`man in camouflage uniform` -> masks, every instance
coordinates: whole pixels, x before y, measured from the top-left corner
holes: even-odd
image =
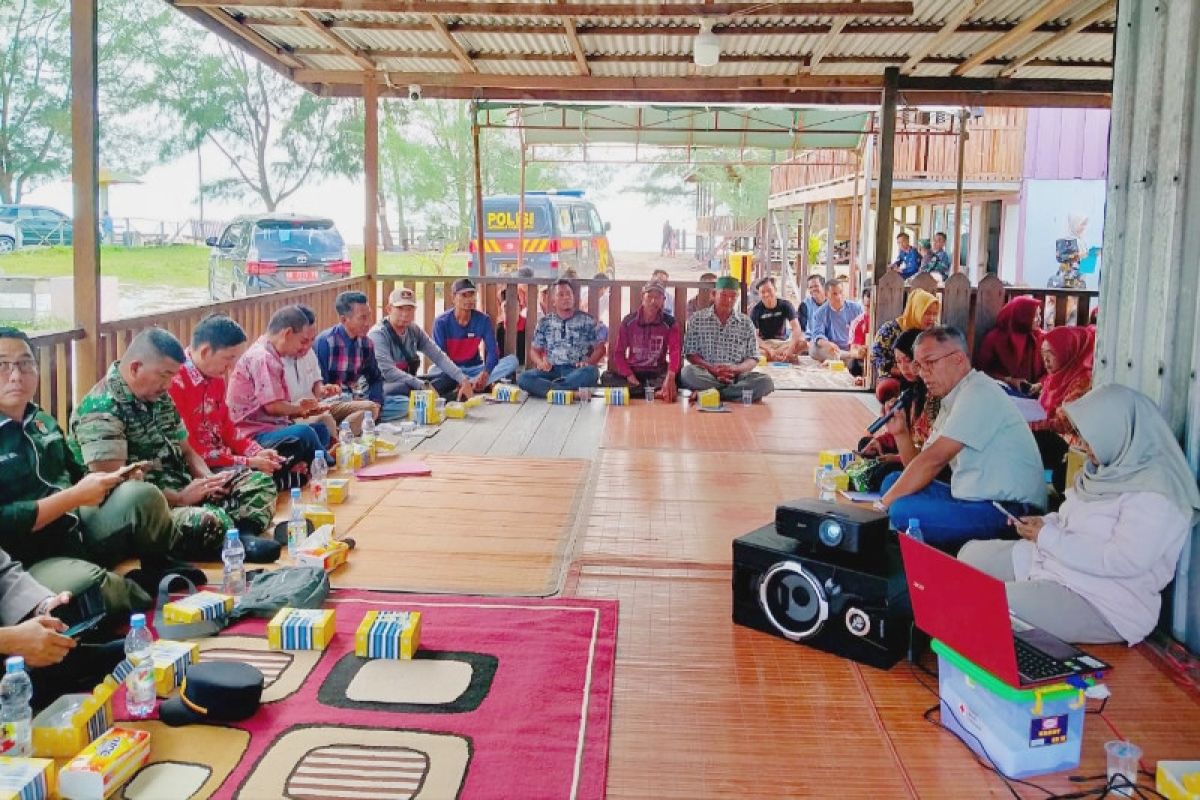
[[[145,478],[163,491],[180,534],[174,553],[183,559],[218,560],[226,530],[236,528],[241,532],[248,562],[268,562],[277,559],[280,548],[275,541],[260,537],[274,516],[276,492],[271,476],[255,470],[232,470],[212,473],[202,457],[189,445],[187,431],[167,390],[186,357],[180,343],[167,332],[156,328],[141,332],[130,344],[121,361],[113,363],[105,377],[90,390],[71,415],[69,444],[77,459],[95,471],[109,471],[129,463],[148,462]]]

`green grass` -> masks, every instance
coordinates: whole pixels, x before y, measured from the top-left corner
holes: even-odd
[[[186,245],[172,245],[163,247],[144,247],[132,248],[105,246],[101,248],[101,271],[103,275],[116,277],[124,283],[183,288],[206,288],[209,247]],[[23,250],[0,257],[0,276],[53,277],[72,275],[73,250],[69,246]],[[466,255],[462,253],[430,254],[380,252],[379,257],[379,273],[384,274],[419,274],[458,275],[465,274]],[[351,248],[352,274],[363,275],[364,261],[362,247]]]

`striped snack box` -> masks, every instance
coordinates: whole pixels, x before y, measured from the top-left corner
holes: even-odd
[[[349,479],[339,478],[330,478],[326,480],[325,492],[327,501],[330,505],[335,504],[340,504],[346,501],[349,495],[349,487],[350,483]]]
[[[707,389],[699,392],[697,396],[697,401],[700,408],[708,408],[715,409],[721,407],[721,399],[720,392],[716,389]]]
[[[226,619],[233,610],[235,600],[233,596],[205,590],[175,601],[164,604],[162,610],[164,621],[168,623],[181,624],[193,623],[208,620],[217,620]]]
[[[437,392],[433,390],[415,390],[410,392],[409,405],[409,418],[419,425],[426,425],[437,424],[436,409]]]
[[[304,609],[282,608],[268,624],[268,642],[271,649],[282,650],[325,650],[334,634],[335,612],[331,609]]]
[[[547,403],[554,405],[569,405],[574,403],[575,395],[574,391],[564,390],[550,390],[547,395]]]
[[[516,385],[499,383],[494,385],[491,396],[493,400],[501,402],[518,403],[523,399],[523,393]]]
[[[833,466],[835,470],[844,470],[849,464],[853,462],[856,456],[854,450],[844,449],[829,449],[820,451],[818,455],[818,465],[821,466],[828,464]]]
[[[199,661],[199,644],[194,642],[178,642],[164,639],[157,641],[153,644],[152,656],[157,696],[161,698],[167,698],[182,681],[187,666]],[[117,684],[123,683],[133,669],[133,664],[127,659],[123,659],[113,671],[112,676]]]
[[[119,727],[113,727],[91,743],[60,770],[58,777],[58,791],[63,800],[94,800],[113,796],[147,763],[150,753],[150,732]]]
[[[606,388],[602,389],[603,397],[607,405],[616,406],[628,406],[630,403],[630,390],[626,387],[621,388]]]
[[[113,721],[112,697],[116,687],[109,684],[101,684],[95,688],[91,694],[79,693],[62,695],[35,717],[32,723],[32,741],[34,755],[44,758],[69,758],[78,753],[91,742],[107,731]]]
[[[0,800],[45,800],[55,795],[55,772],[53,760],[46,758],[0,757]]]
[[[335,515],[326,507],[313,504],[309,504],[304,506],[303,514],[305,518],[311,521],[314,527],[314,530],[325,525],[335,525]]]
[[[400,659],[412,659],[419,646],[421,620],[422,612],[390,611],[372,610],[365,615],[356,632],[355,651],[357,656],[365,658]]]

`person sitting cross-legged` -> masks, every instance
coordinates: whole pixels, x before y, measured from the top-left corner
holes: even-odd
[[[624,318],[619,329],[617,343],[611,358],[611,369],[602,376],[601,382],[604,386],[615,387],[627,386],[634,390],[650,385],[656,389],[656,397],[671,402],[677,394],[676,377],[681,367],[681,353],[682,339],[679,326],[672,315],[665,312],[666,289],[660,284],[652,282],[643,286],[641,307]]]
[[[217,560],[228,529],[239,530],[249,562],[274,562],[280,549],[276,542],[262,537],[275,512],[276,488],[270,475],[244,467],[214,474],[201,455],[188,443],[188,431],[167,391],[186,359],[182,346],[169,332],[153,327],[135,336],[120,360],[113,363],[104,377],[92,388],[71,414],[69,445],[76,459],[94,472],[111,472],[130,464],[146,463],[146,479],[162,490],[180,533],[173,552],[184,559]]]
[[[756,402],[772,392],[775,387],[770,376],[755,371],[758,361],[758,351],[754,326],[750,319],[735,308],[740,289],[740,283],[730,275],[717,279],[714,305],[689,318],[682,351],[688,361],[681,371],[681,384],[693,390],[719,389],[722,399],[729,401],[741,400],[744,390],[750,389]]]
[[[432,337],[437,346],[447,354],[457,368],[453,373],[437,362],[429,375],[434,389],[444,396],[461,395],[459,372],[471,379],[474,392],[485,392],[492,384],[510,379],[517,371],[520,363],[515,355],[500,357],[492,321],[488,315],[476,309],[477,295],[475,284],[468,278],[459,278],[452,286],[453,308],[445,312],[435,320]]]
[[[768,361],[783,362],[794,362],[798,355],[808,351],[808,345],[794,306],[791,302],[778,296],[775,279],[767,275],[753,285],[761,299],[752,308],[749,316],[756,330],[759,351]]]
[[[819,362],[842,359],[848,361],[854,357],[852,350],[852,325],[864,312],[863,306],[852,300],[846,299],[844,295],[845,287],[840,280],[834,279],[827,282],[826,288],[827,302],[818,308],[810,324],[811,339],[810,355]]]
[[[884,479],[881,506],[888,511],[893,529],[906,530],[910,519],[917,518],[928,543],[953,554],[969,540],[1001,538],[1006,532],[1006,515],[992,504],[995,500],[1016,517],[1046,508],[1047,493],[1041,457],[1029,427],[1011,399],[993,379],[972,369],[964,336],[954,327],[935,327],[918,335],[914,349],[914,364],[930,395],[942,401],[925,446],[910,460],[906,458],[904,471]],[[911,436],[904,414],[894,414],[887,425],[902,453],[912,451]],[[949,485],[935,479],[947,465],[952,469]]]
[[[56,420],[32,401],[39,382],[37,362],[27,335],[14,328],[0,327],[0,486],[5,487],[0,500],[0,548],[22,562],[36,579],[54,591],[79,595],[98,586],[106,609],[116,617],[150,607],[159,580],[169,571],[187,570],[188,576],[203,583],[204,574],[167,556],[179,536],[165,499],[157,488],[140,480],[140,472],[100,472],[88,474],[74,457]],[[142,566],[123,577],[105,569],[127,558],[140,558]]]
[[[538,320],[531,349],[535,368],[525,370],[518,378],[519,387],[533,396],[544,398],[553,389],[571,390],[597,385],[599,377],[597,365],[604,357],[607,347],[602,327],[594,317],[578,309],[578,293],[574,282],[567,278],[559,278],[552,286],[552,312]]]
[[[391,403],[406,410],[409,393],[430,388],[430,383],[417,376],[421,366],[421,354],[427,356],[433,364],[441,368],[443,380],[456,381],[450,388],[459,399],[470,398],[474,392],[473,382],[430,337],[414,321],[417,296],[411,288],[397,288],[389,295],[385,316],[369,333],[374,349],[377,362],[385,383],[385,393]]]
[[[398,397],[389,405],[385,403],[384,385],[372,343],[368,335],[372,324],[372,313],[367,296],[363,292],[347,291],[337,295],[335,306],[340,322],[318,334],[314,347],[325,384],[339,386],[347,400],[368,400],[374,404],[374,416],[376,420],[389,420],[401,418],[407,411],[407,403],[400,403]],[[330,409],[336,419],[339,410],[335,404]]]

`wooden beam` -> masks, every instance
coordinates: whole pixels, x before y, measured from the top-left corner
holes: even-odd
[[[575,21],[571,18],[565,18],[563,24],[567,40],[575,59],[578,63],[578,71],[581,76],[590,76],[591,72],[586,54],[583,49],[577,34]]]
[[[837,42],[848,22],[847,18],[838,18],[833,24],[830,29],[815,46],[808,59],[808,63],[801,66],[801,70],[810,72],[818,66],[822,60]]]
[[[378,199],[379,163],[378,79],[376,72],[369,72],[364,75],[363,85],[364,107],[364,208],[365,214],[364,237],[364,272],[372,282],[371,298],[375,295],[373,285],[378,273]]]
[[[448,48],[455,58],[465,69],[469,73],[478,73],[478,68],[463,46],[458,42],[448,30],[446,24],[436,16],[430,16],[429,22],[432,29]]]
[[[376,69],[376,65],[362,52],[356,49],[339,36],[334,33],[324,24],[305,11],[294,11],[293,16],[305,28],[314,33],[333,48],[336,52],[348,57],[365,70],[372,71]]]
[[[899,68],[889,67],[885,73],[885,85],[882,98],[879,120],[879,151],[880,157],[877,190],[875,247],[873,270],[875,286],[887,272],[891,254],[893,221],[892,196],[894,164],[894,153],[899,74]]]
[[[1011,77],[1021,68],[1028,65],[1038,56],[1044,53],[1109,15],[1115,10],[1117,0],[1100,0],[1099,4],[1091,11],[1081,16],[1062,31],[1054,35],[1015,60],[999,73],[1001,77]]]
[[[520,89],[573,90],[584,92],[603,90],[657,90],[661,91],[713,89],[789,89],[826,88],[860,92],[866,95],[878,92],[881,84],[878,76],[832,76],[814,75],[796,76],[754,75],[731,77],[687,77],[673,78],[572,76],[460,74],[436,73],[407,73],[391,72],[387,75],[391,83],[398,86],[416,83],[426,87],[456,87]],[[295,80],[302,83],[361,85],[361,72],[350,70],[306,70],[295,71]]]
[[[959,133],[957,147],[957,166],[955,200],[955,220],[952,247],[953,260],[951,265],[953,274],[961,273],[961,241],[965,164],[965,145],[967,138],[966,124],[969,116],[966,109],[960,109],[958,116],[959,124]]]
[[[300,67],[304,65],[284,49],[279,47],[220,8],[204,7],[201,12],[239,40],[249,45],[253,49],[261,52],[275,59],[287,67],[294,68]]]
[[[912,0],[862,0],[858,2],[721,2],[717,3],[693,2],[674,4],[612,3],[549,4],[525,2],[476,2],[472,0],[236,0],[239,8],[286,8],[296,10],[375,12],[402,14],[428,14],[438,16],[476,16],[534,18],[631,18],[644,19],[670,17],[753,17],[760,16],[783,17],[825,17],[838,16],[861,17],[910,17],[914,13]],[[211,7],[226,5],[229,0],[173,0],[176,6]]]
[[[100,374],[100,342],[101,304],[98,198],[99,124],[98,116],[97,25],[97,0],[73,0],[70,7],[71,84],[72,188],[74,205],[73,244],[73,284],[74,326],[84,329],[84,337],[75,342],[74,366],[75,370],[75,403],[94,386]]]
[[[1024,92],[1049,95],[1060,94],[1071,94],[1075,95],[1096,94],[1111,95],[1112,85],[1110,80],[1018,79],[1008,78],[922,77],[901,76],[899,85],[907,100],[913,104],[917,103],[908,99],[911,94],[928,92],[932,93],[943,92],[950,94],[976,93],[980,94]],[[942,105],[986,105],[987,103],[947,103]]]
[[[477,275],[481,277],[487,276],[483,204],[483,183],[482,185],[480,130],[478,122],[479,111],[477,103],[473,102],[470,106],[473,163],[475,227],[476,233]],[[509,338],[515,345],[516,324],[506,325]],[[511,307],[516,303],[515,291],[507,296]]]
[[[916,66],[926,57],[952,38],[958,35],[959,26],[967,20],[978,8],[984,4],[985,0],[960,0],[960,4],[944,19],[942,27],[938,32],[921,43],[909,53],[909,57],[901,67],[901,72],[905,74],[911,73]]]
[[[1001,54],[1014,45],[1026,41],[1029,34],[1044,22],[1061,16],[1066,9],[1079,0],[1048,0],[1042,6],[1020,21],[1011,31],[997,38],[971,56],[961,65],[953,70],[953,76],[963,76],[994,56]]]

